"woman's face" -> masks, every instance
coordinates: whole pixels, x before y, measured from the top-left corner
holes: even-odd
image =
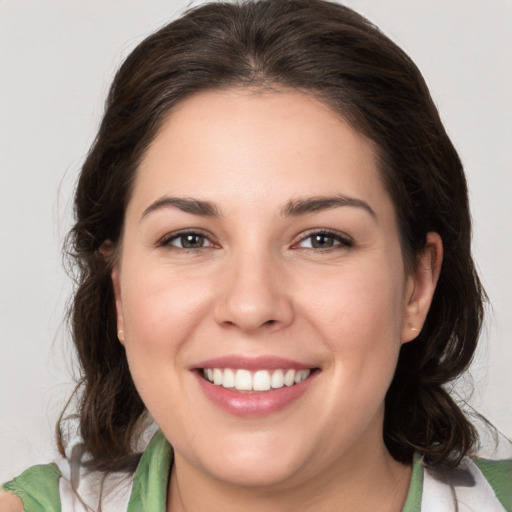
[[[175,449],[176,466],[224,481],[244,485],[276,485],[309,479],[385,451],[382,440],[383,402],[394,372],[401,343],[411,340],[421,327],[436,282],[427,262],[441,250],[426,252],[427,264],[415,274],[405,273],[394,208],[377,172],[373,145],[321,102],[297,91],[261,92],[237,90],[201,92],[181,102],[173,111],[148,150],[140,166],[126,213],[120,256],[113,274],[118,319],[133,379],[146,406]]]

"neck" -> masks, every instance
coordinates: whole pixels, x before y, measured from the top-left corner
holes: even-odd
[[[302,478],[293,477],[285,482],[280,482],[270,487],[255,487],[231,485],[199,471],[177,455],[169,483],[167,512],[187,512],[199,510],[208,510],[212,512],[233,512],[243,510],[247,512],[294,512],[298,510],[306,512],[314,511],[361,512],[369,510],[379,510],[385,512],[400,512],[406,497],[410,479],[411,468],[394,461],[382,442],[378,448],[374,446],[369,450],[367,445],[357,453],[347,454],[320,473]]]

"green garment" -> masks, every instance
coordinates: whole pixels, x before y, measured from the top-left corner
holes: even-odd
[[[173,460],[172,448],[161,431],[157,431],[141,458],[134,476],[127,512],[165,512],[168,480]],[[4,485],[4,489],[15,494],[21,498],[26,512],[62,512],[59,488],[60,471],[55,464],[34,466]],[[493,489],[496,496],[507,512],[512,512],[512,460],[499,461],[477,460],[477,465],[487,481]],[[413,462],[411,480],[406,500],[402,512],[421,512],[423,493],[423,478],[424,470],[421,457],[416,455]]]

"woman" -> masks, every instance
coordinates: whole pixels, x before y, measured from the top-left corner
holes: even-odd
[[[366,20],[345,7],[321,1],[292,0],[209,5],[195,9],[148,38],[129,56],[114,79],[100,131],[82,170],[75,197],[76,223],[69,240],[80,273],[71,316],[74,338],[83,371],[79,417],[80,444],[67,446],[62,428],[58,440],[67,457],[56,466],[35,467],[4,486],[15,510],[79,510],[83,507],[108,510],[381,510],[386,511],[451,510],[464,504],[475,510],[512,510],[510,461],[489,462],[470,458],[478,448],[475,429],[442,386],[465,371],[473,356],[481,325],[483,292],[470,255],[470,222],[465,179],[460,160],[444,130],[421,75],[409,58]],[[159,429],[141,457],[139,449],[152,418]]]

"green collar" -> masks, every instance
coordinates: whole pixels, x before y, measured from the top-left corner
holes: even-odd
[[[154,436],[145,451],[139,463],[135,474],[127,512],[139,512],[143,511],[160,512],[165,512],[166,508],[166,499],[169,476],[173,460],[173,453],[170,445],[160,429]]]
[[[423,492],[423,474],[422,459],[420,455],[416,453],[414,456],[413,461],[411,477],[409,488],[402,512],[420,512]]]

